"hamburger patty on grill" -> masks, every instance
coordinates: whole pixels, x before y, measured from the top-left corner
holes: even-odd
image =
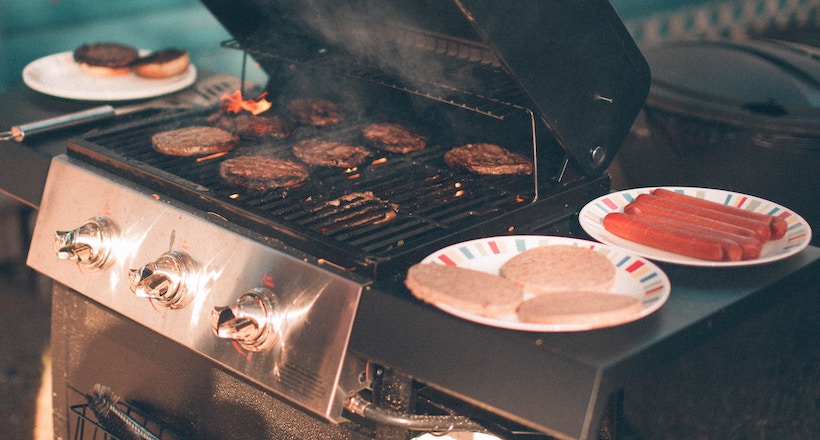
[[[310,176],[306,167],[294,161],[258,155],[245,155],[226,160],[220,164],[220,176],[230,183],[257,190],[265,190],[279,188],[289,188],[297,186],[303,182]]]
[[[267,136],[276,139],[284,139],[290,136],[293,130],[293,126],[289,123],[276,116],[270,117],[245,113],[235,114],[221,111],[213,114],[208,118],[208,123],[212,125],[234,133],[244,138],[255,138]]]
[[[293,154],[301,160],[310,165],[325,166],[332,166],[346,168],[356,167],[362,164],[367,157],[371,155],[370,151],[364,147],[351,145],[340,142],[323,140],[312,138],[297,142],[292,148]]]
[[[454,169],[462,169],[479,174],[492,175],[523,174],[531,174],[533,167],[531,160],[523,155],[513,152],[494,144],[482,143],[468,144],[449,150],[444,156],[445,164]]]
[[[173,130],[158,132],[152,136],[152,145],[160,153],[176,156],[184,156],[205,155],[232,150],[238,142],[238,137],[230,132],[216,127],[202,126],[191,126]]]
[[[326,99],[320,98],[301,98],[293,100],[289,103],[287,109],[293,120],[300,124],[321,127],[338,124],[342,119],[342,112],[339,105]]]
[[[366,126],[362,131],[362,136],[368,141],[369,145],[379,149],[391,152],[405,154],[409,152],[421,150],[426,147],[427,137],[418,134],[413,132],[399,124],[391,123],[376,123]]]

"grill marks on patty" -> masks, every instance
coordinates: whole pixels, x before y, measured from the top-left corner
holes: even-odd
[[[236,114],[220,111],[211,115],[208,119],[208,123],[212,125],[234,133],[243,138],[252,138],[269,137],[275,139],[285,139],[289,137],[293,131],[294,127],[288,122],[277,116],[254,115],[247,113]]]
[[[182,128],[159,132],[153,135],[151,141],[155,150],[161,153],[174,156],[190,156],[207,155],[231,150],[238,144],[238,137],[232,133],[216,127],[204,126],[189,126]]]
[[[309,172],[305,166],[294,161],[258,155],[245,155],[226,160],[220,164],[220,177],[233,184],[257,190],[283,189],[297,186],[309,178]]]
[[[292,147],[293,154],[301,160],[310,165],[342,167],[343,168],[352,168],[360,165],[372,154],[369,150],[361,146],[350,145],[342,142],[330,141],[312,138],[300,141]]]
[[[338,124],[343,118],[341,106],[336,103],[326,99],[320,98],[300,98],[292,100],[288,105],[287,109],[292,119],[299,124],[318,127],[324,127]]]
[[[367,126],[362,130],[362,135],[369,145],[375,148],[391,152],[405,154],[413,151],[417,151],[426,148],[427,137],[416,133],[401,125],[393,123],[375,123]]]
[[[461,169],[479,174],[490,175],[531,174],[533,169],[532,161],[523,155],[515,153],[497,145],[488,143],[473,143],[454,148],[443,155],[445,162],[451,169]]]

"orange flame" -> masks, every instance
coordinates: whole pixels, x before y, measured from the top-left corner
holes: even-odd
[[[202,162],[218,158],[223,156],[227,154],[229,152],[218,152],[210,155],[199,157],[194,161],[198,162]]]
[[[231,94],[225,94],[220,99],[220,106],[223,110],[234,113],[238,113],[244,110],[256,115],[260,114],[270,109],[272,105],[271,101],[266,100],[267,92],[263,92],[256,100],[251,99],[245,100],[243,99],[241,91],[237,90]]]

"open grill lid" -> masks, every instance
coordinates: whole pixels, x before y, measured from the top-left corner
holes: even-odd
[[[371,0],[201,0],[235,38],[234,44],[248,53],[275,79],[284,65],[301,64],[345,74],[504,119],[505,115],[499,106],[532,112],[536,121],[545,126],[585,174],[598,175],[608,166],[629,130],[648,93],[650,74],[645,60],[607,0],[576,2],[540,1],[450,0],[395,1]]]

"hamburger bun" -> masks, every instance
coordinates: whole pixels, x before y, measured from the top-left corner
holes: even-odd
[[[186,71],[190,64],[190,57],[187,51],[174,48],[169,48],[154,52],[149,55],[138,60],[133,68],[135,73],[142,77],[154,79],[168,78],[182,73]]]
[[[623,322],[643,310],[642,302],[634,297],[627,295],[574,290],[545,295],[538,295],[521,303],[516,312],[519,320],[526,323],[545,324],[585,324],[591,327],[604,326]]]
[[[133,62],[138,61],[139,55],[137,48],[117,43],[112,43],[100,42],[102,43],[84,44],[76,48],[73,53],[73,59],[79,64],[81,69],[94,75],[103,76],[114,76],[121,75],[131,72]]]
[[[532,248],[515,256],[503,264],[501,268],[502,276],[522,286],[526,292],[539,295],[565,291],[581,291],[608,292],[614,284],[616,270],[614,265],[605,255],[585,247],[569,245],[552,245]]]
[[[514,313],[523,299],[523,291],[520,286],[508,280],[493,274],[456,266],[420,263],[409,267],[405,281],[405,285],[415,297],[425,302],[449,306],[468,313],[492,318]]]

